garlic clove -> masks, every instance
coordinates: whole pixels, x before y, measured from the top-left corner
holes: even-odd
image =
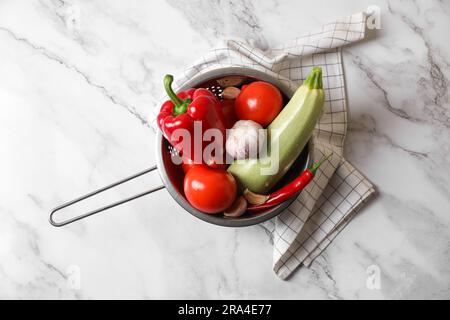
[[[247,203],[246,199],[242,196],[239,196],[235,201],[230,208],[229,208],[224,211],[224,216],[227,217],[232,218],[236,218],[242,216],[245,212],[247,208]]]
[[[226,152],[235,159],[252,159],[257,158],[258,154],[262,149],[266,140],[266,130],[262,128],[262,126],[255,122],[250,120],[238,120],[227,134],[226,146]]]
[[[269,196],[267,195],[258,194],[253,192],[248,189],[245,189],[243,194],[245,198],[248,202],[249,203],[253,205],[258,205],[263,204],[268,200]]]
[[[241,85],[244,81],[245,78],[242,76],[227,76],[217,80],[217,83],[224,88],[232,86],[237,86]]]
[[[224,89],[222,93],[222,97],[225,99],[229,99],[229,100],[237,98],[241,91],[239,88],[232,86]]]

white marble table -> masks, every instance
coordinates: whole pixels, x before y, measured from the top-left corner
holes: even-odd
[[[345,298],[450,298],[450,111],[448,87],[450,58],[449,24],[450,2],[444,1],[205,1],[126,1],[11,1],[0,1],[0,298]],[[177,72],[223,37],[236,36],[255,39],[261,47],[282,43],[337,17],[365,10],[371,4],[379,5],[382,13],[382,29],[370,34],[368,39],[344,50],[344,57],[350,113],[350,124],[345,156],[377,186],[379,194],[350,224],[309,269],[302,268],[288,281],[280,281],[271,270],[272,250],[269,237],[261,227],[230,229],[213,226],[194,219],[177,206],[165,190],[82,222],[60,229],[49,226],[47,219],[50,208],[75,196],[150,166],[154,161],[154,137],[146,122],[164,74]],[[159,178],[155,175],[126,190],[113,192],[107,200],[136,192],[139,188],[159,185]],[[377,266],[381,274],[381,289],[371,289],[366,284],[368,266]]]

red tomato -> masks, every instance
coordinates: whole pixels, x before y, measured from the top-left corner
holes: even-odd
[[[193,161],[194,160],[192,160],[188,158],[183,158],[182,161],[182,168],[184,172],[185,173],[186,173],[195,165]]]
[[[235,112],[235,100],[233,99],[226,99],[222,101],[221,100],[222,108],[222,113],[223,113],[227,129],[228,128],[232,128],[232,127],[237,120],[237,118]]]
[[[229,165],[225,162],[226,158],[220,160],[220,163],[217,158],[216,160],[213,156],[213,158],[209,159],[206,164],[212,168],[226,170],[228,166]],[[195,162],[189,158],[185,157],[182,158],[182,164],[181,162],[182,169],[185,174],[193,167],[197,165],[202,165],[200,164],[193,163]]]
[[[186,158],[184,158],[182,164],[181,164],[183,172],[186,174],[191,168],[197,165],[202,165],[200,164],[195,164],[192,159]],[[213,160],[208,163],[208,164],[211,168],[218,169],[226,170],[228,166],[229,165],[225,163],[219,164],[215,163]]]
[[[282,96],[279,90],[273,85],[267,82],[260,81],[256,81],[242,88],[241,92],[237,98],[235,103],[235,107],[237,116],[240,120],[252,120],[260,124],[265,127],[271,123],[281,110],[282,106]]]
[[[214,159],[212,159],[206,164],[211,168],[216,169],[225,170],[227,169],[229,165],[225,163],[225,161],[226,159],[221,160],[220,163]]]
[[[189,203],[197,209],[208,214],[214,214],[222,212],[233,204],[237,194],[237,185],[233,176],[226,171],[213,169],[205,165],[196,165],[187,172],[184,179],[184,192]]]

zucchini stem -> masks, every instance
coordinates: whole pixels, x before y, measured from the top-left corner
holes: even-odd
[[[304,85],[308,86],[309,89],[323,89],[322,76],[322,71],[321,67],[314,67],[307,77],[303,84]]]

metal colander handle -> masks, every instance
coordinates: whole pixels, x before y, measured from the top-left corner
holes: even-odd
[[[146,195],[165,188],[164,184],[154,188],[119,201],[113,203],[88,212],[69,219],[64,220],[60,222],[56,222],[54,219],[54,214],[59,211],[63,209],[71,206],[103,192],[110,189],[129,181],[146,174],[151,172],[158,168],[156,165],[152,167],[135,174],[104,187],[94,191],[75,199],[65,203],[57,207],[52,210],[49,217],[49,221],[52,225],[56,227],[60,227],[74,222],[85,218],[95,214],[117,206]]]

